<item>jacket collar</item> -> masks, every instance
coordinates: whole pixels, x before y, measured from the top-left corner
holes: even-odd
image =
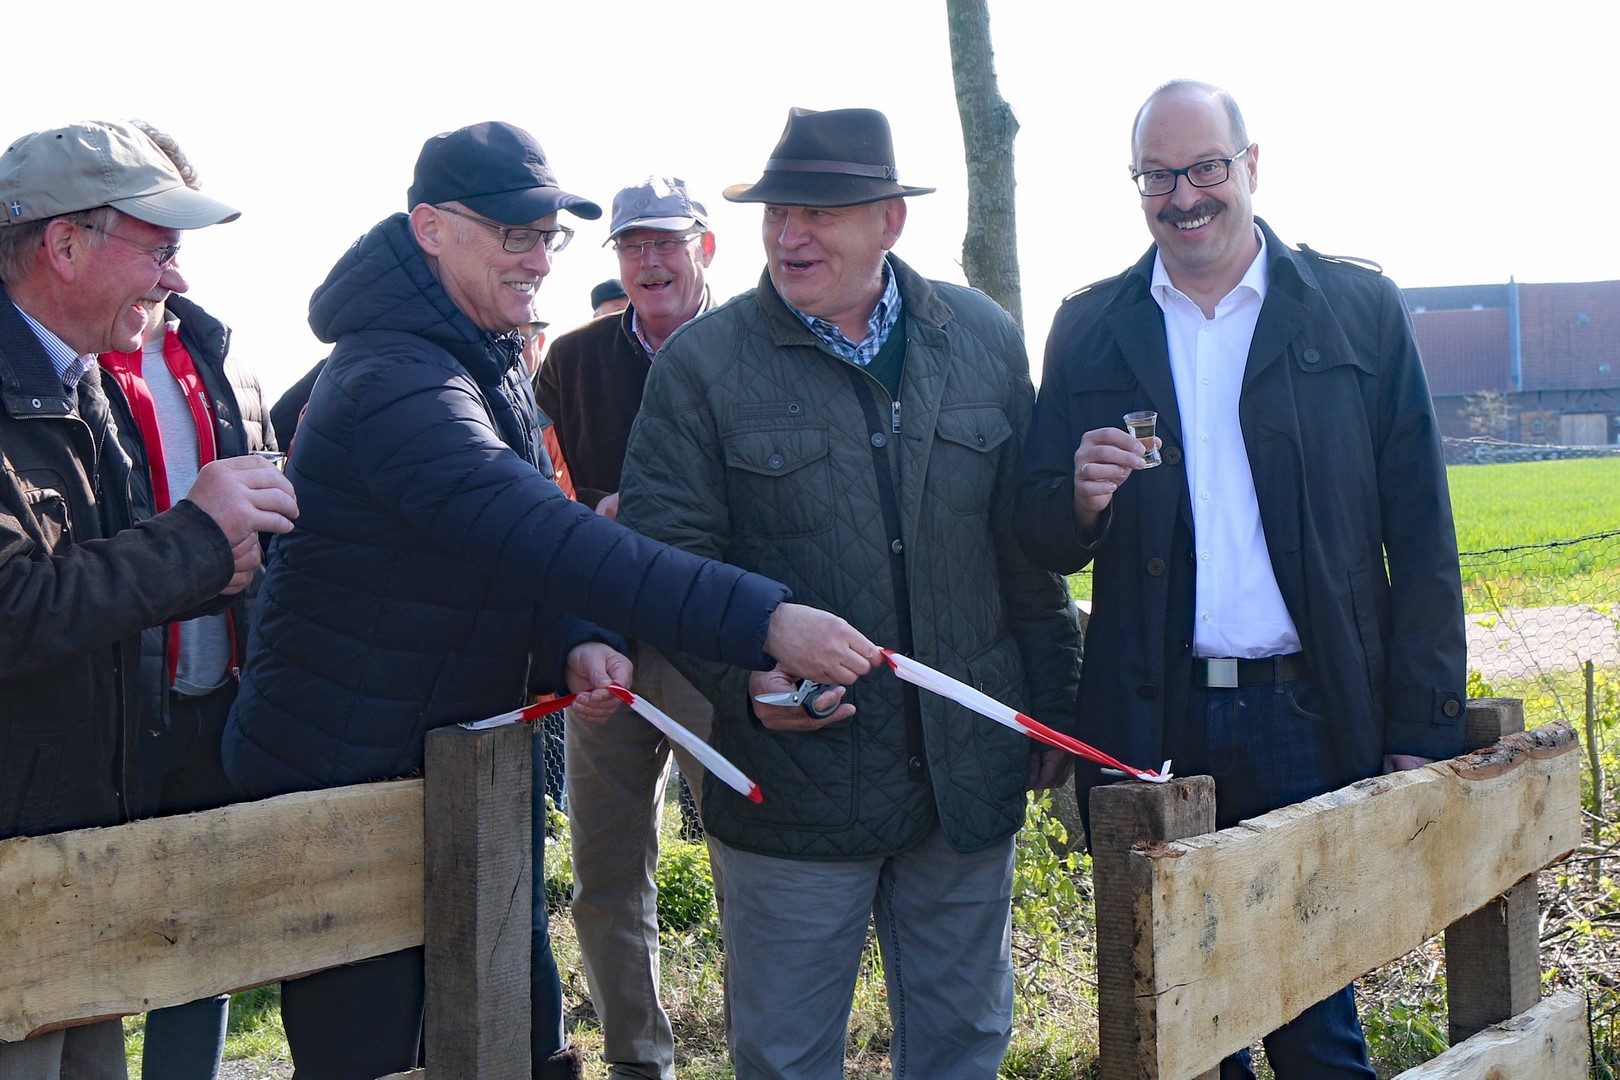
[[[482,331],[454,304],[428,265],[411,233],[408,214],[398,213],[377,224],[346,252],[311,298],[309,323],[319,339],[331,343],[346,334],[364,331],[396,331],[423,338],[454,356],[481,385],[494,387],[521,357],[521,339],[517,333],[499,334]]]
[[[15,416],[61,415],[71,411],[75,395],[68,394],[39,340],[14,305],[4,285],[0,283],[0,391],[7,411]]]
[[[1163,313],[1149,292],[1157,249],[1154,245],[1122,276],[1119,292],[1106,319],[1125,360],[1158,409],[1161,422],[1179,443],[1182,434],[1163,323]],[[1284,354],[1286,345],[1307,321],[1309,309],[1321,293],[1313,268],[1300,253],[1286,246],[1263,219],[1254,219],[1265,238],[1268,279],[1267,294],[1252,337],[1244,379],[1245,385]]]
[[[901,297],[902,314],[905,321],[940,330],[955,316],[953,312],[928,281],[892,253],[886,256],[888,266],[896,281]],[[760,307],[771,334],[773,345],[778,347],[798,345],[820,348],[819,339],[789,308],[774,287],[767,268],[762,273],[757,292]]]

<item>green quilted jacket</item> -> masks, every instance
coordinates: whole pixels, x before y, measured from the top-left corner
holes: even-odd
[[[825,350],[763,277],[758,288],[685,325],[668,341],[653,366],[625,461],[620,521],[658,539],[765,574],[790,586],[796,601],[838,612],[877,643],[906,653],[1062,730],[1072,730],[1079,661],[1078,619],[1060,578],[1032,567],[1016,542],[1012,484],[1033,401],[1024,346],[1008,315],[980,291],[924,279],[891,255],[902,298],[906,354],[898,404],[872,375]],[[1027,762],[1037,743],[946,700],[903,683],[886,668],[870,673],[849,690],[855,716],[812,732],[768,731],[752,714],[746,692],[748,671],[675,656],[672,660],[715,705],[714,745],[762,786],[763,803],[751,803],[711,776],[705,784],[705,825],[729,846],[779,857],[822,860],[880,857],[917,845],[939,824],[957,851],[980,850],[1014,833],[1023,820]]]

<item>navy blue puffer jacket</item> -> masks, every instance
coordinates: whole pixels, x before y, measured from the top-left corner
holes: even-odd
[[[585,640],[613,640],[592,622],[656,645],[758,669],[771,666],[762,652],[769,614],[789,593],[777,582],[655,543],[567,499],[554,484],[540,443],[532,394],[518,364],[517,339],[482,333],[454,306],[419,253],[405,214],[382,221],[345,254],[311,300],[311,326],[335,350],[313,391],[288,470],[301,507],[296,529],[272,545],[242,688],[223,742],[227,773],[252,797],[395,777],[420,768],[426,730],[506,711],[521,704],[526,689],[560,688],[567,650]]]

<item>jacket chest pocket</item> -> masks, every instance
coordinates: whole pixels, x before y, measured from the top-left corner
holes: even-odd
[[[43,550],[54,553],[72,542],[73,530],[72,515],[61,478],[54,473],[47,470],[16,475],[16,482],[27,519],[22,526]]]
[[[986,512],[991,504],[1001,455],[997,452],[1012,436],[1011,424],[1001,407],[976,405],[943,409],[939,414],[936,424],[937,440],[929,467],[931,493],[942,497],[953,510],[965,514]]]
[[[735,431],[723,437],[731,513],[736,533],[783,538],[810,536],[831,530],[834,519],[834,497],[827,431],[823,426]]]

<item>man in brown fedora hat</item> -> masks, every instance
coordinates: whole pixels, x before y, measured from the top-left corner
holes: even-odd
[[[889,253],[906,223],[906,198],[933,190],[899,184],[886,118],[872,110],[794,111],[759,183],[727,189],[728,200],[762,203],[767,269],[756,288],[681,328],[666,344],[651,372],[623,471],[621,520],[646,534],[780,578],[809,600],[838,610],[872,639],[972,683],[994,697],[1067,728],[1078,671],[1077,619],[1060,580],[1029,565],[1015,542],[1011,482],[1033,399],[1023,344],[1009,317],[981,292],[924,278]],[[814,696],[802,708],[760,704],[755,695],[794,689],[784,672],[748,672],[682,655],[674,661],[715,707],[712,742],[759,783],[766,799],[757,805],[706,782],[703,818],[724,862],[731,1054],[738,1079],[839,1077],[853,988],[869,923],[877,924],[895,1030],[890,1053],[896,1076],[993,1078],[1010,1036],[1013,990],[1009,940],[1013,837],[1023,819],[1026,789],[1052,786],[1068,774],[1068,760],[882,671]]]

